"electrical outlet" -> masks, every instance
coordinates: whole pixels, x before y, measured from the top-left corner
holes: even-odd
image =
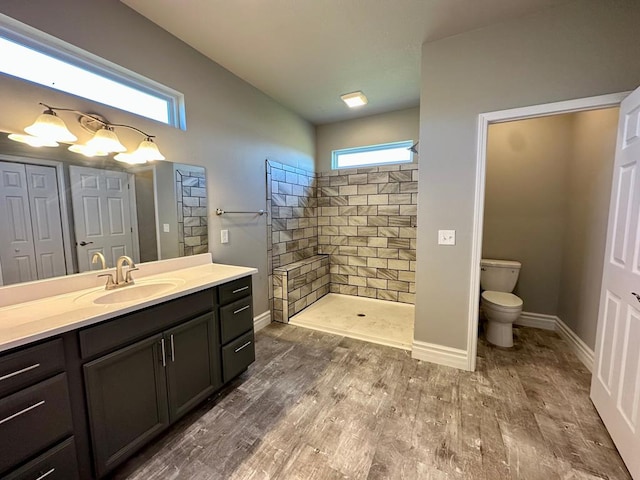
[[[222,244],[230,243],[229,242],[229,231],[226,229],[222,230],[221,231],[221,238],[220,240]]]
[[[438,230],[438,245],[456,245],[456,230]]]
[[[163,232],[165,233],[169,233],[170,231],[170,225],[165,223],[164,225],[163,223]]]

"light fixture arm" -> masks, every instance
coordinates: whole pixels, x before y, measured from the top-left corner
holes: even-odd
[[[86,117],[101,124],[106,128],[117,127],[121,127],[130,129],[135,131],[141,134],[147,138],[155,138],[155,135],[150,135],[143,131],[135,127],[129,125],[123,124],[118,124],[110,123],[106,122],[99,118],[83,112],[73,109],[58,107],[53,107],[43,103],[39,101],[39,104],[43,106],[52,112],[59,111],[65,111],[75,113],[84,117]]]

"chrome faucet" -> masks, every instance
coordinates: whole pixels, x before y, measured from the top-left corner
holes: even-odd
[[[100,252],[96,252],[92,254],[91,262],[92,264],[96,264],[99,260],[101,263],[101,269],[106,269],[106,261],[104,255]]]
[[[129,284],[134,284],[134,280],[131,276],[131,272],[138,269],[133,261],[129,256],[123,255],[118,258],[116,264],[116,278],[115,282],[117,286],[123,286]],[[126,261],[128,268],[125,277],[123,274],[123,268]]]

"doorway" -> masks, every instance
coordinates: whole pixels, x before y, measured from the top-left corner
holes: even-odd
[[[476,198],[474,220],[471,290],[476,296],[470,298],[470,312],[477,314],[469,317],[469,364],[475,369],[476,351],[480,258],[482,250],[481,232],[484,224],[484,198],[486,186],[487,148],[488,131],[490,124],[514,120],[540,117],[560,113],[577,112],[620,105],[620,121],[618,125],[610,205],[607,215],[607,231],[604,267],[600,274],[601,292],[598,303],[597,336],[595,348],[596,364],[593,368],[590,396],[628,468],[632,475],[640,474],[640,465],[635,454],[640,443],[637,426],[640,398],[640,359],[636,349],[629,345],[637,345],[639,318],[635,300],[640,301],[640,295],[632,292],[639,276],[638,262],[640,250],[638,220],[640,194],[637,188],[637,173],[640,160],[640,88],[630,94],[625,93],[479,115],[478,165],[476,177]],[[617,344],[623,344],[621,357]],[[615,363],[616,376],[611,375]],[[608,370],[609,377],[603,379]]]
[[[480,263],[482,256],[482,237],[484,225],[485,192],[486,182],[487,152],[487,145],[489,126],[493,124],[515,121],[568,113],[585,111],[619,106],[622,100],[627,96],[628,92],[554,103],[486,113],[479,116],[475,198],[474,223],[472,245],[470,287],[467,348],[468,356],[468,370],[474,371],[476,367],[478,332],[480,281]]]
[[[619,111],[618,107],[567,113],[491,124],[488,130],[485,198],[482,249],[482,258],[516,260],[522,264],[515,293],[524,301],[523,312],[516,324],[558,331],[588,368],[592,370],[606,238]],[[572,332],[576,338],[567,338],[567,332]]]

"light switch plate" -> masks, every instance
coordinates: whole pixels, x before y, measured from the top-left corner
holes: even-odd
[[[456,245],[456,230],[438,230],[438,245]]]
[[[165,233],[169,233],[170,231],[170,225],[165,223],[164,225],[163,223],[163,232]]]
[[[221,231],[221,238],[220,240],[222,244],[225,244],[229,242],[229,231],[226,229],[222,230]]]

